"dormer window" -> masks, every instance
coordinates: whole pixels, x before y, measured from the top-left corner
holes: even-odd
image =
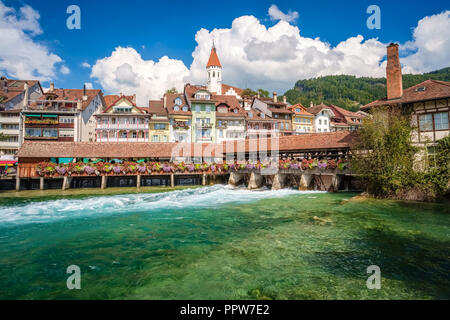
[[[186,105],[182,107],[182,111],[187,112],[188,110],[188,105],[187,107]]]
[[[182,102],[181,98],[177,97],[175,100],[175,104],[178,106],[179,106],[183,103]]]
[[[173,109],[175,110],[173,111],[179,111],[180,109],[181,108],[177,105],[175,105]]]
[[[237,114],[238,113],[238,109],[234,109],[233,112]]]
[[[250,118],[254,117],[253,116],[252,112],[248,112],[248,117]]]
[[[426,91],[426,87],[424,86],[422,87],[420,87],[416,88],[416,92],[422,92]]]
[[[265,118],[265,114],[263,113],[261,113],[260,116],[263,120]]]
[[[300,110],[300,108],[296,108],[296,112],[298,113],[302,112]]]
[[[202,92],[197,92],[195,95],[195,99],[200,100],[210,100],[210,94],[208,92],[204,92],[204,91]]]

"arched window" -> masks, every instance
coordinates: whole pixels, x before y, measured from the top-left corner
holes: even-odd
[[[215,76],[215,72],[213,70],[213,79]]]

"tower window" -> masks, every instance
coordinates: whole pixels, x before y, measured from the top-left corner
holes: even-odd
[[[213,77],[215,77],[215,72],[213,70]]]

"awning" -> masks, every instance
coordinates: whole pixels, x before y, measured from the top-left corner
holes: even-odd
[[[26,117],[41,117],[41,114],[25,114]]]
[[[55,118],[58,116],[56,115],[52,115],[44,114],[43,117],[51,118]]]
[[[66,164],[71,163],[73,162],[73,158],[59,158],[59,163],[62,164]]]
[[[9,166],[18,164],[16,163],[18,162],[13,160],[11,161],[0,161],[0,166],[4,166],[8,165]]]

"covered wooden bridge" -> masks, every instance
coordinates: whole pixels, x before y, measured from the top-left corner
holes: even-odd
[[[221,144],[181,143],[99,143],[77,142],[24,142],[18,153],[19,164],[16,180],[16,190],[29,189],[93,187],[124,186],[137,186],[162,185],[173,186],[183,184],[204,184],[228,181],[233,184],[245,183],[252,189],[265,185],[271,185],[274,189],[293,185],[303,189],[319,186],[322,190],[339,189],[340,180],[337,176],[351,175],[348,169],[338,171],[338,168],[317,169],[311,170],[292,165],[290,169],[273,166],[279,164],[279,160],[299,163],[303,159],[314,159],[324,161],[328,159],[347,161],[354,133],[348,132],[335,132],[334,133],[308,134],[268,139],[227,141]],[[320,183],[311,184],[316,180],[316,176],[321,176]],[[81,164],[85,164],[86,171],[80,171]],[[252,167],[241,167],[246,164],[257,164]],[[233,164],[240,164],[239,169]]]

